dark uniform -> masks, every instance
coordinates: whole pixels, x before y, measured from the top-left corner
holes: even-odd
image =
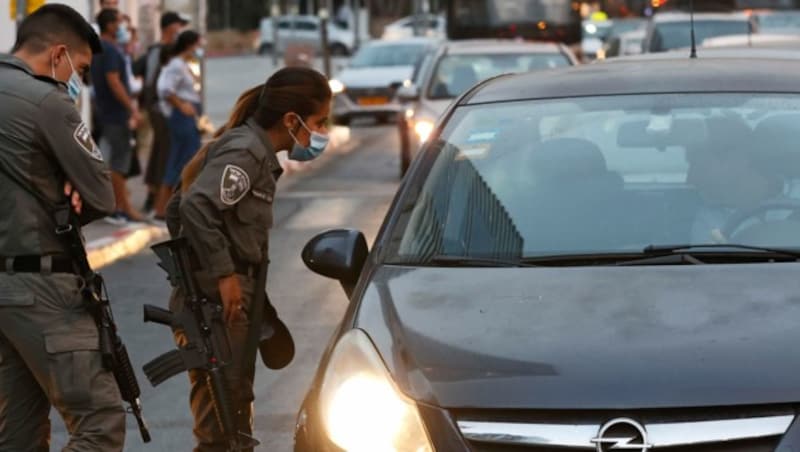
[[[197,260],[196,276],[201,290],[208,296],[219,300],[218,278],[237,273],[242,290],[244,312],[235,323],[229,325],[229,335],[234,356],[232,365],[226,368],[226,374],[239,417],[239,430],[248,434],[252,433],[252,415],[254,363],[244,363],[242,353],[244,349],[250,324],[247,316],[253,297],[257,265],[265,261],[268,254],[268,234],[273,222],[272,208],[277,179],[282,172],[278,159],[262,128],[252,118],[242,126],[229,130],[211,145],[203,168],[195,181],[183,195],[173,197],[168,208],[168,226],[173,234],[180,233],[187,237]],[[218,426],[213,407],[211,396],[201,371],[190,371],[191,386],[190,401],[195,420],[194,433],[198,441],[197,452],[225,451],[227,446]],[[184,301],[177,290],[170,301],[170,308],[174,313],[181,309]],[[185,339],[178,333],[175,340],[181,345]],[[242,375],[242,368],[247,368],[246,375]]]
[[[83,197],[82,224],[112,212],[115,207],[110,175],[90,134],[63,85],[47,77],[38,77],[20,60],[8,55],[0,55],[0,368],[0,451],[48,451],[50,431],[49,415],[51,403],[63,417],[71,438],[64,451],[115,451],[123,449],[125,430],[125,414],[114,376],[102,367],[97,327],[84,306],[80,292],[82,281],[75,273],[65,247],[56,236],[53,214],[40,197],[54,205],[64,200],[64,183],[69,180]]]

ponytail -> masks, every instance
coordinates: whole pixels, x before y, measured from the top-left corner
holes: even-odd
[[[201,148],[184,168],[181,175],[181,189],[183,193],[189,188],[196,179],[205,162],[210,145],[228,130],[241,126],[253,115],[257,108],[260,95],[265,85],[261,84],[249,89],[242,94],[237,101],[228,122],[218,129],[215,133],[211,142],[205,144]]]

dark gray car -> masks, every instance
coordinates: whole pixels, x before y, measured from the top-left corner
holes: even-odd
[[[800,122],[800,62],[785,60],[705,59],[701,57],[607,64],[494,78],[468,91],[453,104],[409,170],[370,253],[362,234],[346,230],[324,232],[309,243],[302,256],[313,271],[340,280],[352,302],[324,357],[298,417],[295,451],[569,451],[574,450],[787,451],[800,449],[800,426],[795,421],[800,394],[800,353],[794,352],[800,337],[800,155],[797,127]]]

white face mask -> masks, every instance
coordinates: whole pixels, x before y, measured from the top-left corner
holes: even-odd
[[[77,102],[80,96],[83,86],[81,78],[75,70],[68,52],[66,50],[65,55],[72,71],[70,78],[66,82],[68,94],[73,101]],[[55,72],[55,66],[54,61],[51,60],[51,74],[53,79],[57,80]]]

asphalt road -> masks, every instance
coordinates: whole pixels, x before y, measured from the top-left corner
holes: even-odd
[[[398,135],[391,127],[360,126],[351,130],[353,143],[358,143],[349,152],[326,154],[308,170],[281,178],[275,205],[276,220],[271,235],[271,265],[269,273],[268,291],[281,316],[293,332],[297,346],[296,360],[285,370],[273,371],[258,367],[256,381],[256,436],[263,442],[258,451],[291,451],[293,426],[296,413],[316,369],[319,359],[346,307],[347,300],[338,283],[311,273],[300,260],[300,250],[312,236],[328,228],[355,227],[365,232],[369,241],[373,240],[398,184]],[[174,346],[168,328],[142,322],[142,304],[149,303],[166,306],[169,291],[168,284],[153,255],[148,251],[116,263],[103,270],[119,327],[139,374],[145,412],[154,440],[148,445],[143,445],[133,418],[129,417],[126,451],[189,451],[194,444],[191,431],[192,421],[188,407],[188,377],[178,375],[154,390],[141,372],[142,364]],[[233,103],[224,93],[237,92],[250,84],[238,69],[248,65],[247,59],[228,61],[227,65],[209,65],[219,70],[211,87],[217,86],[220,92],[209,92],[209,99],[218,99],[209,111],[218,115]],[[59,451],[66,442],[66,433],[58,415],[52,413],[53,437],[51,450]],[[254,80],[266,78],[265,71],[252,71],[249,78]]]

